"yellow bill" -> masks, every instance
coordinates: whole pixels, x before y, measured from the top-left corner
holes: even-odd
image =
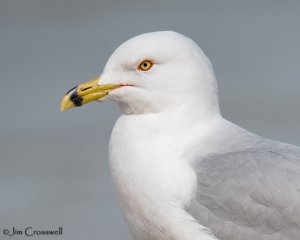
[[[111,91],[117,88],[121,87],[121,85],[99,85],[99,78],[98,78],[96,79],[95,79],[79,85],[69,90],[61,102],[61,110],[62,112],[68,109],[81,106],[89,102],[96,100],[98,100],[104,97]]]

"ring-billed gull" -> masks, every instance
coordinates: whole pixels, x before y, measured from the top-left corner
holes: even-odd
[[[217,82],[210,61],[194,41],[180,34],[169,31],[142,34],[124,43],[112,54],[99,78],[80,85],[69,91],[64,98],[61,106],[62,110],[82,105],[93,100],[111,99],[117,102],[122,113],[115,125],[110,139],[109,154],[111,169],[123,213],[133,236],[137,240],[284,240],[293,240],[300,239],[300,148],[295,146],[263,138],[249,132],[224,119],[219,111]]]

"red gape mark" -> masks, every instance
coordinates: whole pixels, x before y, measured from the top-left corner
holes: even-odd
[[[134,86],[135,85],[129,84],[120,84],[120,87],[130,86]]]

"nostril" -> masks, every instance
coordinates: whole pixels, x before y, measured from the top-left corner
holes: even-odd
[[[84,91],[85,91],[93,87],[90,86],[88,87],[82,88],[79,90]]]

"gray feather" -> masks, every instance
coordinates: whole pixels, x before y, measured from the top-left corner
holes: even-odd
[[[249,133],[247,136],[247,142],[252,142],[249,146],[245,147],[246,144],[240,144],[241,147],[236,147],[230,152],[219,154],[213,154],[198,159],[193,166],[197,174],[197,191],[187,210],[200,224],[208,227],[217,238],[221,240],[293,240],[300,239],[300,148],[298,147],[257,137],[254,135],[250,135],[253,141],[249,141]],[[231,141],[229,136],[226,143]]]

